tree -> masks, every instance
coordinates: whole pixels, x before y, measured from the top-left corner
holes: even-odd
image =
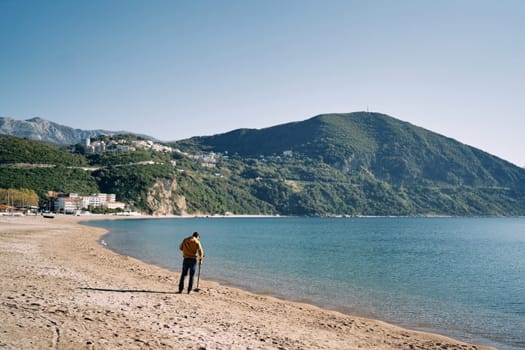
[[[26,188],[18,189],[14,189],[10,188],[8,189],[0,189],[0,203],[16,207],[21,207],[38,206],[38,196],[33,190],[25,189]]]

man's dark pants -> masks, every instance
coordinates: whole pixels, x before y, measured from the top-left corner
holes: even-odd
[[[189,271],[189,277],[188,292],[192,291],[195,272],[196,271],[197,259],[195,258],[184,258],[183,261],[183,265],[182,272],[179,283],[179,293],[180,291],[181,293],[184,288],[184,282],[185,278]]]

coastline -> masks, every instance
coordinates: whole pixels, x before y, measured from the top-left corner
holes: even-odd
[[[98,241],[106,231],[95,227],[80,225],[80,221],[109,219],[113,217],[80,217],[58,216],[53,219],[30,217],[0,217],[0,293],[2,302],[0,306],[0,347],[7,349],[224,349],[490,349],[492,348],[468,344],[439,335],[405,329],[377,320],[353,316],[303,303],[283,300],[265,295],[259,295],[214,282],[201,280],[199,293],[176,295],[179,273],[144,263],[128,256],[120,255],[100,245]],[[134,217],[120,217],[114,219],[129,219]]]

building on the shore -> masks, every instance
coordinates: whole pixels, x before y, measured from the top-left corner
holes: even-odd
[[[2,204],[0,204],[0,213],[7,213],[13,211],[15,208],[11,206]]]
[[[105,207],[112,210],[121,209],[125,209],[126,204],[122,202],[112,201],[114,202],[107,202],[105,205]]]
[[[118,202],[116,200],[116,194],[97,193],[90,196],[83,196],[82,198],[83,208],[95,207],[96,208],[102,207],[110,209],[124,209],[126,203]]]
[[[62,212],[69,214],[75,213],[81,209],[94,208],[105,208],[114,210],[117,209],[125,209],[126,204],[121,202],[117,202],[115,194],[98,193],[87,196],[80,196],[75,193],[64,194],[55,194],[54,207],[55,211]]]
[[[55,210],[68,214],[76,213],[77,211],[81,209],[81,206],[82,202],[80,198],[76,197],[58,197],[55,202]]]

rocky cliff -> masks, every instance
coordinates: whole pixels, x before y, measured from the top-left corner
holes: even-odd
[[[186,215],[187,213],[186,201],[184,196],[177,195],[175,192],[177,188],[177,183],[175,178],[171,179],[158,179],[153,186],[149,189],[147,197],[147,203],[152,212],[153,215]]]

